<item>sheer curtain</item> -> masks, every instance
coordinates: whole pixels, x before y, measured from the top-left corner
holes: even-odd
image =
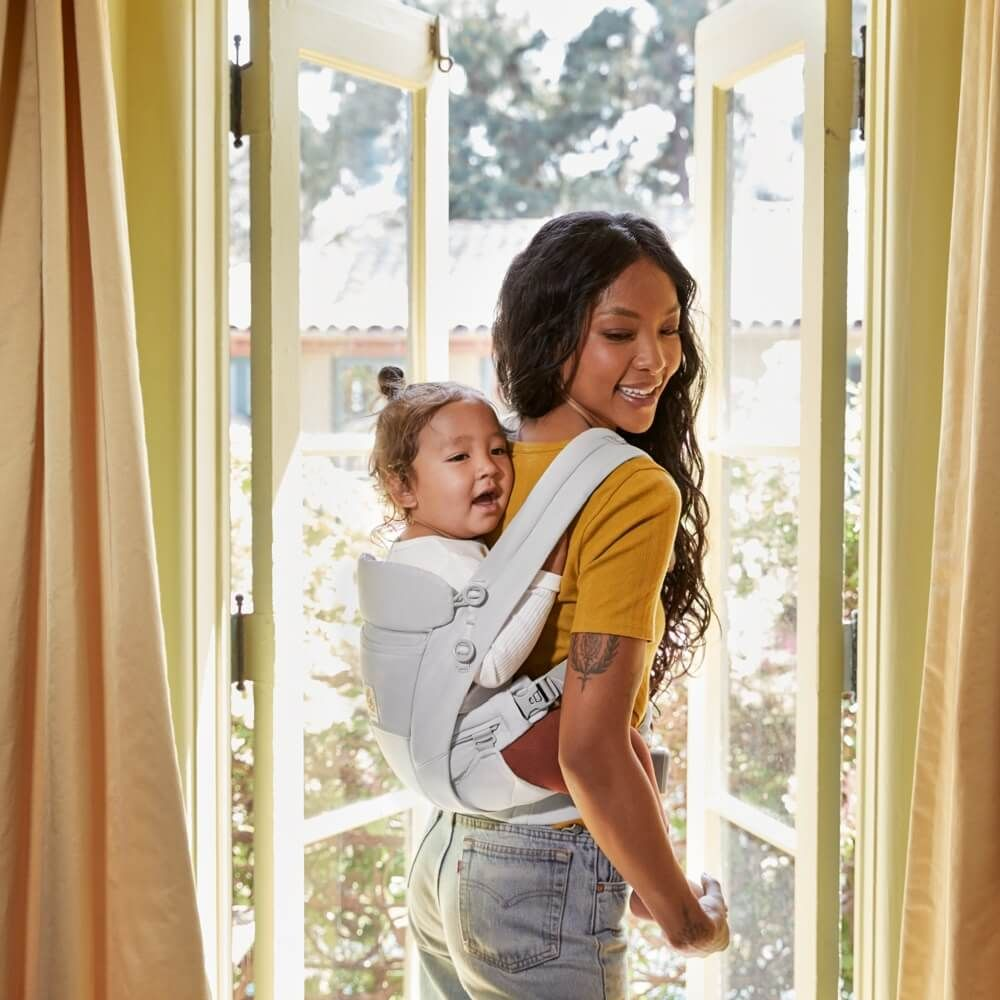
[[[0,12],[0,511],[6,535],[0,566],[0,789],[0,995],[15,998],[201,998],[208,993],[168,702],[163,635],[159,612],[119,149],[111,83],[107,12],[101,0],[9,0]]]
[[[1000,322],[1000,34],[1000,17],[994,0],[966,0],[948,293],[944,385],[930,602],[904,904],[898,996],[910,1000],[971,1000],[996,996],[1000,953],[1000,528]]]

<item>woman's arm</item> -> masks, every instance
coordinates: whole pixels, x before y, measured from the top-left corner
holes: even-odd
[[[626,881],[632,885],[675,949],[691,954],[705,954],[726,948],[729,938],[725,902],[715,879],[705,879],[705,896],[696,897],[670,846],[660,801],[631,746],[629,728],[632,708],[643,673],[645,642],[638,639],[595,633],[576,633],[572,636],[562,703],[559,751],[559,762],[570,793],[588,829]]]

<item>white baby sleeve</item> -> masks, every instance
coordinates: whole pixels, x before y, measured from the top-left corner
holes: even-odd
[[[535,645],[551,610],[560,586],[561,576],[544,571],[540,571],[498,634],[484,660],[476,679],[484,687],[494,688],[506,683],[516,674]]]

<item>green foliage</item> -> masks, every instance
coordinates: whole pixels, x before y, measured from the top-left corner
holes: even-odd
[[[397,998],[404,996],[406,843],[406,821],[397,816],[308,847],[305,854],[306,1000],[334,997]]]

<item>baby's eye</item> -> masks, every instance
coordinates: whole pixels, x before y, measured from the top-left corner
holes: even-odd
[[[451,456],[446,460],[449,462],[455,462],[462,461],[469,456],[465,453],[459,453]]]
[[[508,455],[508,449],[504,446],[498,446],[492,449],[492,454],[497,455]]]

